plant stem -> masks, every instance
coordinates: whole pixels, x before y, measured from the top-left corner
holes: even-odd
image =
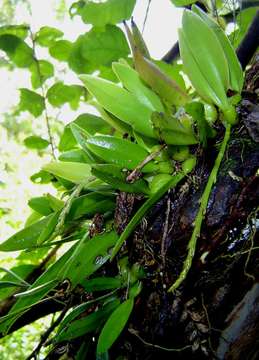
[[[197,215],[195,219],[194,228],[191,238],[188,244],[188,253],[186,259],[185,259],[183,268],[178,278],[169,289],[168,291],[171,292],[175,291],[181,284],[185,279],[191,267],[193,258],[195,254],[197,239],[199,239],[202,222],[205,215],[209,198],[213,185],[216,181],[218,171],[222,160],[224,156],[228,141],[230,137],[231,125],[227,123],[224,138],[221,144],[219,152],[215,161],[214,166],[211,172],[207,183],[204,191],[200,200],[200,207]]]

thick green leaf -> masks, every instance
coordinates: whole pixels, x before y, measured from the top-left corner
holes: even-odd
[[[80,183],[86,181],[87,177],[91,176],[91,169],[90,165],[84,163],[66,162],[61,162],[55,161],[57,162],[52,162],[44,166],[43,165],[43,170],[47,171],[51,173],[56,176],[61,177],[72,182],[76,183]]]
[[[99,26],[100,27],[106,24],[116,24],[130,18],[132,14],[136,1],[137,0],[106,0],[106,1],[98,3],[91,1],[87,1],[83,7],[79,12],[82,18],[85,23],[89,23],[95,26]]]
[[[29,67],[34,60],[33,55],[33,51],[23,40],[18,37],[14,35],[8,34],[4,34],[6,35],[0,35],[0,50],[3,50],[8,56],[13,63],[18,67],[24,68]]]
[[[31,82],[32,86],[34,89],[38,89],[46,80],[54,75],[54,68],[52,64],[48,61],[44,60],[37,60],[37,63],[35,62],[34,61],[30,67],[31,77]]]
[[[81,51],[83,57],[88,61],[93,64],[97,67],[101,65],[110,65],[113,61],[117,60],[122,57],[127,57],[130,51],[127,41],[124,34],[121,29],[113,25],[107,25],[105,29],[99,30],[94,28],[84,35]]]
[[[114,198],[110,196],[108,197],[98,193],[93,192],[79,197],[72,202],[71,208],[67,216],[67,220],[77,219],[83,216],[88,217],[92,216],[97,213],[104,213],[108,211],[112,211],[115,206]]]
[[[78,149],[74,150],[66,151],[59,156],[59,160],[61,161],[68,162],[73,162],[86,163],[90,163],[92,162],[84,151],[85,150]]]
[[[49,52],[52,57],[60,61],[68,61],[69,56],[70,56],[73,45],[73,43],[67,40],[61,40],[54,42],[49,49]]]
[[[38,136],[28,136],[24,141],[25,146],[30,149],[42,150],[43,149],[47,148],[49,145],[49,141],[46,140]]]
[[[120,166],[109,164],[97,164],[92,166],[92,174],[107,183],[111,185],[116,189],[130,193],[134,193],[149,194],[150,192],[148,187],[146,183],[143,179],[139,179],[131,183],[127,183],[126,180],[127,174],[122,172]]]
[[[49,200],[46,196],[41,196],[39,197],[35,197],[29,200],[28,203],[28,204],[31,208],[32,209],[41,214],[45,216],[46,216],[53,212],[53,210],[50,205]]]
[[[38,237],[48,222],[51,215],[49,215],[43,219],[38,221],[16,233],[9,238],[7,240],[0,244],[0,251],[15,251],[19,250],[28,249],[36,246]]]
[[[97,235],[90,239],[86,237],[81,240],[78,246],[75,250],[73,254],[67,263],[66,268],[63,273],[63,279],[69,279],[73,287],[74,287],[101,267],[110,257],[110,250],[115,244],[118,239],[118,236],[115,231],[111,231],[100,235]]]
[[[116,299],[109,303],[102,308],[86,316],[72,322],[59,333],[55,338],[55,342],[59,342],[67,340],[70,340],[94,331],[102,326],[108,317],[112,312],[119,305],[119,301],[120,300]]]
[[[119,336],[126,324],[133,309],[134,303],[134,299],[128,299],[117,308],[111,315],[105,324],[100,334],[97,345],[97,353],[105,353],[113,344]]]
[[[149,137],[155,137],[150,120],[152,111],[142,103],[132,94],[115,84],[109,81],[89,75],[81,75],[80,78],[83,82],[88,90],[94,95],[101,106],[112,114],[133,127],[138,132]]]
[[[19,107],[21,111],[27,111],[31,113],[34,117],[37,117],[41,115],[44,110],[45,106],[43,97],[35,92],[30,90],[26,88],[21,88],[20,91],[20,100]]]
[[[100,117],[96,116],[92,114],[85,113],[80,115],[72,122],[67,125],[66,126],[62,135],[60,139],[59,148],[60,151],[66,151],[71,149],[74,148],[77,143],[77,142],[71,130],[70,125],[75,124],[77,125],[88,133],[92,135],[95,135],[95,133],[99,132],[103,134],[107,134],[111,131],[111,127]]]
[[[52,27],[46,26],[44,26],[36,33],[35,40],[38,44],[42,46],[47,47],[51,46],[57,39],[63,36],[63,32],[58,29]]]
[[[71,108],[75,110],[77,108],[82,97],[85,97],[85,91],[83,87],[78,85],[66,85],[61,82],[56,82],[47,92],[47,98],[50,104],[55,107],[61,107],[64,103],[69,103]]]
[[[138,73],[127,64],[118,62],[120,63],[113,63],[112,68],[115,73],[125,88],[135,95],[138,99],[141,102],[150,108],[151,110],[156,111],[163,112],[164,110],[163,106],[158,96],[150,89],[146,86],[144,84],[140,78]]]
[[[234,47],[237,48],[245,35],[248,29],[248,28],[256,14],[257,10],[258,12],[259,7],[252,7],[243,10],[238,13],[236,17],[236,22],[238,26],[238,28],[231,33],[229,37]]]
[[[82,286],[84,287],[85,291],[90,293],[93,292],[100,291],[111,290],[119,288],[122,286],[122,279],[118,278],[106,277],[97,277],[99,278],[95,278],[88,280],[87,280],[84,282],[82,282]]]

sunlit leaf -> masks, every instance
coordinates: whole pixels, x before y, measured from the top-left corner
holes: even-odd
[[[43,149],[47,148],[49,145],[49,141],[46,140],[38,136],[28,136],[24,141],[25,146],[30,149],[42,150]]]
[[[31,77],[31,82],[32,86],[34,89],[38,89],[47,79],[51,78],[54,74],[54,68],[52,64],[48,61],[44,60],[38,60],[36,64],[34,61],[30,67]]]
[[[37,117],[41,115],[44,110],[45,106],[43,97],[37,93],[25,88],[21,88],[23,89],[20,89],[20,100],[19,107],[21,111],[26,111],[30,112],[33,116]]]
[[[35,40],[38,44],[42,46],[47,47],[51,46],[57,39],[63,36],[63,32],[58,29],[52,27],[46,26],[44,26],[36,33]]]
[[[14,35],[8,34],[4,34],[6,35],[0,35],[0,50],[3,50],[8,56],[13,63],[18,67],[24,68],[29,67],[34,60],[33,55],[33,51],[23,40],[18,37]]]
[[[75,183],[80,183],[87,180],[85,179],[91,175],[91,167],[87,164],[83,163],[67,162],[52,162],[42,167],[44,168],[42,169],[51,173],[56,176],[58,176]]]
[[[124,34],[121,29],[113,25],[107,25],[104,30],[96,29],[94,28],[84,35],[81,51],[83,58],[92,63],[97,67],[101,65],[110,65],[113,61],[117,60],[121,57],[127,57],[130,51],[127,41]]]
[[[129,19],[133,11],[136,1],[137,0],[107,0],[104,2],[98,3],[91,1],[87,1],[84,6],[80,9],[79,13],[82,17],[82,18],[85,23],[89,23],[95,26],[103,26],[106,24],[116,24],[125,20]]]
[[[49,49],[49,52],[52,57],[60,61],[67,61],[69,57],[73,46],[72,42],[71,42],[67,40],[61,40],[54,42]]]

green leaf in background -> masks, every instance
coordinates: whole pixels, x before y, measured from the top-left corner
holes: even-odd
[[[103,328],[100,334],[97,345],[97,353],[105,353],[113,344],[119,336],[126,324],[133,309],[134,303],[134,299],[128,299],[117,308],[111,315],[108,319]]]
[[[104,264],[105,264],[110,257],[110,249],[114,246],[118,239],[118,234],[114,231],[106,232],[100,235],[97,235],[90,239],[86,237],[81,240],[74,252],[67,263],[62,275],[64,280],[68,278],[71,283],[72,287],[74,287],[82,281],[92,274],[97,270]]]
[[[173,4],[174,5],[177,7],[182,7],[192,4],[196,2],[196,0],[170,0]]]
[[[77,143],[77,142],[71,130],[70,126],[71,124],[75,124],[77,125],[88,133],[92,135],[95,135],[95,133],[99,132],[103,134],[107,134],[111,131],[111,127],[100,117],[90,114],[86,113],[80,115],[72,122],[67,125],[66,126],[62,135],[61,134],[60,142],[58,147],[60,151],[66,151],[71,149],[74,148]]]
[[[0,29],[0,36],[5,34],[14,35],[22,39],[24,39],[27,37],[29,29],[29,26],[25,25],[8,25],[4,26],[1,26]]]
[[[80,35],[74,43],[72,47],[68,62],[69,67],[76,73],[79,74],[91,73],[96,70],[96,67],[92,64],[89,63],[82,55],[81,51],[83,44],[85,35]]]
[[[42,196],[38,197],[35,197],[31,199],[28,201],[28,206],[29,204],[30,208],[43,215],[46,216],[53,212],[53,210],[50,205],[49,200],[46,196]]]
[[[95,26],[99,26],[100,27],[106,24],[116,24],[130,18],[132,14],[136,1],[137,0],[107,0],[101,3],[97,3],[92,1],[87,1],[83,7],[78,13],[82,16],[82,20],[86,23],[89,23]]]
[[[38,136],[29,136],[24,140],[24,144],[27,148],[31,149],[42,150],[48,147],[49,143],[50,142]]]
[[[43,166],[43,170],[47,171],[51,173],[56,176],[58,176],[75,183],[80,183],[87,180],[85,179],[91,175],[91,169],[90,165],[84,163],[66,162],[52,162]]]
[[[232,32],[229,36],[233,46],[237,48],[242,40],[248,29],[248,28],[257,12],[259,8],[259,7],[251,7],[240,11],[236,17],[236,21],[238,26],[238,28]]]
[[[43,229],[44,229],[48,222],[51,215],[50,215],[36,222],[35,222],[31,225],[19,231],[0,244],[0,251],[14,251],[26,249],[31,248],[36,246],[38,237],[39,237]]]
[[[49,51],[50,55],[54,58],[60,61],[68,61],[69,56],[70,56],[73,45],[73,43],[67,40],[59,40],[57,41],[56,41],[50,46]]]
[[[33,55],[33,51],[23,40],[18,37],[14,35],[9,34],[5,34],[0,36],[0,50],[3,50],[14,64],[18,67],[24,68],[29,67],[34,60]]]
[[[32,86],[34,89],[38,89],[47,79],[51,78],[54,74],[54,68],[52,64],[48,61],[44,60],[37,60],[37,63],[35,62],[34,61],[30,67],[31,77],[31,82]]]
[[[36,33],[35,40],[38,44],[44,47],[48,47],[52,45],[57,39],[63,36],[63,32],[58,29],[54,28],[55,27],[44,26]]]
[[[93,28],[87,33],[84,36],[81,52],[84,59],[92,63],[97,67],[101,65],[110,65],[113,61],[117,60],[122,57],[127,57],[130,51],[127,41],[124,34],[121,29],[116,26],[112,25],[106,25],[105,29],[97,29]]]
[[[19,109],[22,111],[27,111],[31,113],[34,117],[37,117],[41,115],[45,108],[44,99],[41,95],[37,94],[37,93],[25,88],[21,88],[20,91],[20,98]]]
[[[56,82],[53,86],[49,88],[46,95],[48,100],[51,105],[55,107],[59,107],[65,104],[65,103],[69,103],[72,109],[76,109],[77,108],[82,97],[85,96],[85,91],[83,87],[79,85],[66,85],[61,82]]]

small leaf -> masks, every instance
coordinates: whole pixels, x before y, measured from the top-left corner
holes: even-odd
[[[41,170],[41,171],[38,172],[32,175],[30,178],[31,181],[38,184],[46,184],[50,183],[53,178],[53,177],[49,172]]]
[[[44,47],[48,47],[52,45],[55,40],[63,36],[63,32],[55,28],[47,26],[44,26],[36,33],[35,40],[38,44]]]
[[[37,60],[37,63],[35,62],[34,61],[30,67],[31,77],[31,82],[32,86],[34,89],[38,89],[45,81],[54,75],[54,68],[52,64],[48,61],[44,60]]]
[[[87,177],[91,176],[91,167],[87,164],[83,163],[67,162],[52,162],[42,167],[44,168],[42,169],[51,173],[56,176],[58,176],[75,183],[80,183],[86,181]]]
[[[1,50],[5,51],[8,56],[13,63],[18,67],[25,68],[29,67],[34,60],[33,55],[33,51],[23,40],[18,37],[10,34],[0,35],[0,50]]]
[[[53,212],[52,208],[50,207],[49,200],[47,197],[43,196],[39,197],[35,197],[29,200],[28,203],[28,204],[31,208],[32,209],[41,214],[45,216],[46,216]]]
[[[26,38],[28,34],[29,30],[29,26],[27,25],[8,25],[4,26],[1,26],[0,29],[0,36],[5,34],[14,35],[22,39]]]
[[[107,24],[116,24],[130,18],[132,14],[133,10],[135,6],[136,0],[107,0],[104,2],[98,3],[87,1],[81,9],[79,7],[79,15],[81,15],[84,22],[92,24],[92,25],[101,27]]]
[[[80,35],[73,45],[68,61],[69,66],[74,72],[78,74],[82,74],[91,73],[96,70],[96,67],[92,64],[87,61],[86,60],[82,55],[81,50],[83,45],[84,39],[84,35]]]
[[[128,299],[117,308],[111,315],[105,324],[100,334],[97,345],[97,353],[104,353],[109,350],[120,334],[124,328],[126,324],[133,309],[134,303],[134,299]]]
[[[25,146],[30,149],[42,150],[43,149],[47,148],[49,145],[49,141],[46,140],[38,136],[28,136],[24,141]]]
[[[85,96],[85,91],[83,87],[78,85],[66,85],[61,82],[58,82],[52,86],[47,92],[47,98],[50,104],[55,107],[59,107],[66,103],[69,103],[72,109],[76,109],[77,108],[82,97]]]
[[[73,43],[67,40],[61,40],[54,42],[49,49],[49,52],[52,57],[60,61],[67,61],[71,53],[72,47],[73,47]]]
[[[62,153],[59,157],[60,162],[61,161],[68,162],[90,163],[89,164],[92,162],[84,151],[85,150],[77,149],[75,150],[73,150]]]
[[[81,51],[83,58],[92,63],[97,67],[101,65],[110,65],[113,61],[117,60],[122,57],[127,57],[130,51],[127,41],[124,34],[121,29],[113,25],[107,25],[104,30],[100,31],[100,30],[94,28],[84,35]]]
[[[20,91],[20,100],[19,107],[21,111],[26,111],[30,112],[33,116],[37,117],[41,115],[45,108],[44,99],[41,95],[37,94],[37,93],[25,88],[21,88]]]

